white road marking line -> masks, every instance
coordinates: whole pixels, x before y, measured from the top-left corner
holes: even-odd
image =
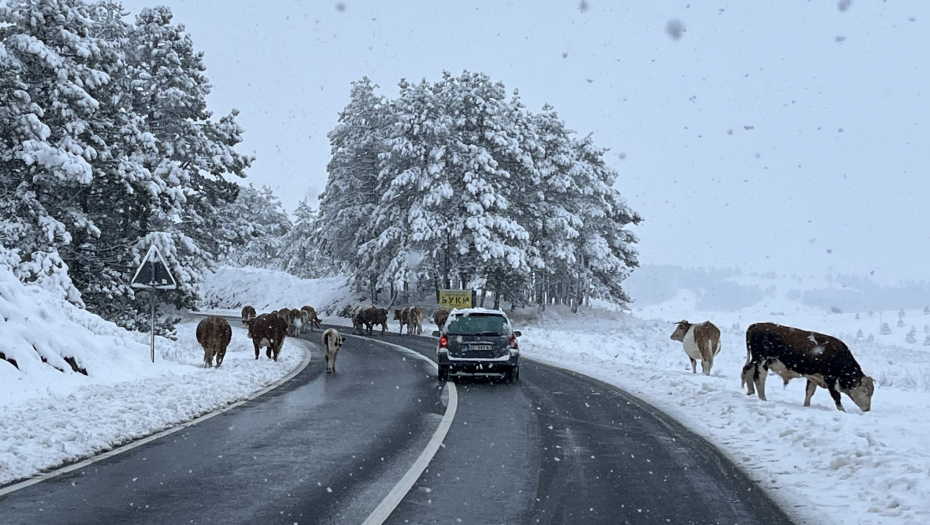
[[[29,479],[9,486],[0,490],[0,497],[16,491],[58,476],[81,469],[96,462],[115,456],[189,427],[228,411],[252,400],[274,389],[288,381],[305,369],[311,361],[312,353],[306,346],[308,342],[297,339],[303,343],[305,356],[301,364],[288,375],[264,388],[253,393],[248,397],[225,407],[201,416],[195,419],[116,448],[101,454],[74,464],[41,474]]]
[[[457,408],[457,391],[454,383],[450,381],[445,383],[449,393],[449,401],[444,415],[436,431],[418,458],[383,500],[366,519],[361,525],[381,525],[396,508],[428,466],[430,462],[443,443],[454,418]],[[392,347],[402,352],[410,354],[429,363],[438,370],[438,365],[430,359],[412,350],[395,344],[378,341],[378,343]],[[371,341],[370,339],[352,335],[354,337]]]

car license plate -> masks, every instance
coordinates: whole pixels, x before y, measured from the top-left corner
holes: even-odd
[[[493,346],[489,345],[479,345],[471,344],[473,345],[468,345],[468,350],[480,351],[484,351],[491,350]]]

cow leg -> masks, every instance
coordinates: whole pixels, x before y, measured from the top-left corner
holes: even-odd
[[[807,380],[805,400],[803,406],[808,407],[810,406],[812,397],[816,390],[817,386],[812,380]]]
[[[253,341],[255,354],[255,359],[258,360],[260,355],[260,348],[261,348],[257,341]]]
[[[756,366],[755,363],[749,362],[743,367],[741,377],[741,384],[747,386],[747,395],[753,395],[755,392],[753,377]]]
[[[709,376],[711,371],[712,365],[712,360],[704,359],[701,364],[702,364],[702,371],[704,375]]]
[[[692,370],[695,375],[696,373],[696,360],[692,358],[689,357],[692,366]]]
[[[218,369],[221,365],[224,359],[226,351],[225,349],[222,350],[218,352],[217,351],[216,360],[216,366]]]
[[[846,412],[841,403],[841,397],[839,392],[836,387],[836,378],[826,378],[827,388],[836,405],[837,409]]]
[[[758,364],[756,368],[755,372],[753,376],[753,380],[757,389],[759,398],[764,401],[766,401],[765,390],[765,382],[767,377],[768,371],[767,367],[764,366],[764,364]]]

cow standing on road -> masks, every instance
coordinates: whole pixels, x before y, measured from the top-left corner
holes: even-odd
[[[208,316],[200,321],[196,329],[196,340],[200,343],[204,350],[204,367],[209,368],[213,366],[214,355],[216,359],[216,368],[220,367],[224,359],[228,345],[231,340],[232,332],[231,327],[225,319],[219,316]]]
[[[748,396],[758,391],[759,399],[766,400],[764,388],[768,370],[781,376],[786,386],[792,378],[803,377],[807,379],[806,394],[804,406],[810,406],[811,399],[818,386],[828,390],[838,410],[843,411],[840,394],[847,394],[864,413],[871,409],[871,399],[874,392],[874,380],[865,374],[844,342],[832,336],[771,323],[758,323],[750,326],[746,331],[747,351],[747,362],[742,371],[742,383],[748,387]]]
[[[323,332],[322,339],[322,344],[324,351],[324,357],[326,364],[326,373],[335,373],[336,359],[341,348],[346,339],[343,335],[342,337],[337,330],[333,328],[329,328]]]
[[[721,351],[720,330],[710,321],[694,324],[682,319],[678,324],[670,339],[683,343],[684,350],[690,359],[693,373],[696,373],[696,361],[701,360],[703,374],[709,376],[713,365],[714,357]]]

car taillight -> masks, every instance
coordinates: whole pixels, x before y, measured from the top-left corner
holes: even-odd
[[[440,337],[439,342],[439,348],[447,348],[448,342],[448,336],[444,334]]]
[[[515,350],[519,349],[516,335],[515,334],[511,334],[509,341],[509,347],[514,350]]]

